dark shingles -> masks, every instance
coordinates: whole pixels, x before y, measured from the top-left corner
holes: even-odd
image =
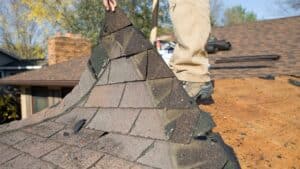
[[[103,28],[101,34],[103,36],[107,35],[121,29],[130,25],[131,25],[131,23],[124,12],[121,10],[117,8],[115,12],[106,12],[105,19],[104,18]]]
[[[153,48],[150,42],[146,39],[142,33],[135,28],[131,26],[123,29],[119,31],[104,37],[104,38],[100,40],[107,53],[110,59],[113,59],[125,56],[129,56],[140,53]]]
[[[161,56],[160,56],[156,50],[157,49],[153,49],[148,51],[148,72],[147,79],[157,79],[170,77],[174,77],[174,75],[173,73],[163,60]]]

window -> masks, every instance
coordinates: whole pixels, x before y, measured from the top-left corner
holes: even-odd
[[[69,88],[65,87],[67,88],[62,88],[62,98],[63,98],[73,90],[73,88]]]
[[[33,114],[39,112],[48,107],[48,88],[44,87],[32,87],[32,104]]]
[[[2,71],[0,71],[0,78],[3,78],[4,76],[4,72]]]

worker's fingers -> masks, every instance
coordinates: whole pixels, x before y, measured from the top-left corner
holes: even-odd
[[[103,0],[103,4],[106,10],[110,10],[109,1],[110,0]]]
[[[109,4],[110,8],[111,11],[115,11],[115,9],[117,5],[117,1],[115,0],[109,0]]]

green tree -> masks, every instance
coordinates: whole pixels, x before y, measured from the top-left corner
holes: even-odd
[[[20,94],[17,88],[7,88],[1,87],[0,90],[0,124],[6,123],[15,120],[20,119],[21,115],[20,110]]]
[[[298,15],[300,15],[300,0],[277,0],[277,3],[281,10],[280,12],[282,12],[282,11],[286,13],[294,12],[293,13],[293,14]]]
[[[41,45],[43,41],[44,36],[47,31],[46,29],[41,29],[36,22],[28,19],[29,9],[23,4],[22,4],[20,0],[8,0],[1,3],[0,10],[0,47],[5,49],[10,52],[15,53],[24,59],[41,58],[45,57],[44,49],[45,45]]]
[[[27,5],[30,10],[29,18],[36,20],[40,23],[46,22],[51,24],[53,27],[57,27],[63,31],[67,31],[73,33],[80,33],[91,40],[95,46],[98,44],[99,33],[101,28],[101,24],[104,14],[104,10],[102,5],[102,1],[98,0],[22,0],[23,3]],[[128,15],[131,20],[144,34],[148,36],[151,30],[152,12],[152,0],[123,0],[119,1],[119,5]],[[168,10],[160,10],[159,15],[159,23],[164,28],[160,29],[164,31],[170,28],[170,19],[168,14]],[[161,1],[159,6],[163,9],[167,9],[167,1]]]
[[[250,12],[246,11],[246,9],[239,5],[240,6],[235,6],[231,8],[226,9],[224,13],[224,25],[228,26],[229,25],[239,24],[241,23],[252,22],[257,20],[257,17],[255,13],[254,12]]]

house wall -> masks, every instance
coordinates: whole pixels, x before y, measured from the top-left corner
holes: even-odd
[[[37,103],[33,101],[35,98],[33,91],[37,89],[42,87],[31,86],[25,87],[27,86],[23,86],[22,88],[21,86],[21,111],[22,119],[24,119],[28,118],[35,113],[39,113],[34,111],[34,105],[32,104]],[[66,88],[58,87],[46,87],[48,91],[46,96],[48,101],[48,107],[52,106],[60,102],[63,98],[63,90]]]
[[[32,105],[31,88],[29,87],[21,87],[21,115],[22,119],[26,119],[27,118],[31,115],[32,115]]]
[[[0,52],[0,66],[5,65],[9,63],[13,62],[13,59],[12,59],[8,57],[6,56],[8,55],[4,55],[4,54]]]

